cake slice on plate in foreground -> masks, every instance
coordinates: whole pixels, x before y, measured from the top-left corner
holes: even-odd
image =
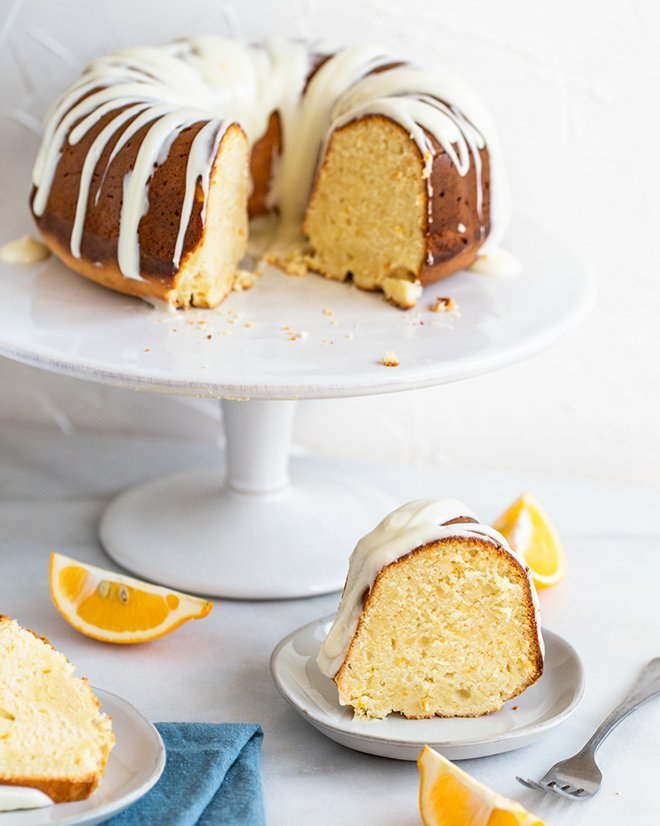
[[[46,640],[23,628],[13,619],[0,614],[0,784],[34,787],[47,794],[55,803],[87,799],[97,787],[104,773],[109,754],[115,742],[110,718],[99,711],[99,703],[86,680],[73,677],[74,666]]]
[[[543,667],[543,643],[540,631],[538,599],[527,567],[495,529],[479,524],[474,514],[456,500],[416,500],[394,511],[359,542],[353,554],[337,617],[317,657],[320,670],[338,684],[340,704],[353,706],[356,716],[383,718],[395,711],[409,718],[450,717],[475,717],[497,711],[506,701],[518,695],[540,677]]]

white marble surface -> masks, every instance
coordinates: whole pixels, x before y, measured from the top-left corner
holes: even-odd
[[[415,765],[353,753],[325,739],[295,714],[278,695],[268,672],[268,658],[273,647],[287,632],[334,609],[338,596],[286,602],[248,603],[222,601],[206,621],[189,624],[154,644],[133,648],[113,647],[81,637],[58,616],[48,597],[47,562],[51,549],[111,568],[96,539],[96,522],[109,497],[126,485],[182,466],[212,463],[219,458],[206,448],[173,442],[80,436],[66,437],[5,428],[0,431],[0,611],[49,636],[96,685],[121,694],[154,720],[258,721],[264,727],[264,773],[269,824],[418,824],[417,801],[418,774]],[[545,624],[570,639],[584,658],[588,680],[584,702],[571,720],[538,744],[514,753],[463,763],[463,767],[504,794],[514,795],[553,826],[604,826],[657,822],[659,806],[655,780],[660,722],[660,700],[653,701],[622,724],[599,753],[606,784],[597,798],[580,804],[544,798],[520,788],[513,779],[517,772],[539,777],[552,762],[576,750],[625,691],[643,662],[660,653],[660,604],[656,596],[660,579],[660,514],[655,506],[658,491],[614,488],[508,474],[495,476],[353,463],[351,467],[403,501],[421,495],[453,495],[463,499],[486,519],[491,518],[525,487],[531,488],[551,511],[565,540],[570,568],[564,584],[541,595]]]

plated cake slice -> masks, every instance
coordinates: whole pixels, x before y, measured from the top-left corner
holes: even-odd
[[[109,754],[114,744],[110,718],[99,711],[99,703],[86,680],[73,677],[74,668],[65,656],[55,650],[48,641],[21,627],[11,618],[0,615],[0,784],[32,787],[43,791],[56,803],[87,799],[97,787],[103,775]]]
[[[353,707],[357,716],[382,718],[396,711],[409,718],[448,717],[474,717],[494,712],[541,677],[543,666],[543,650],[537,596],[526,566],[497,531],[481,524],[465,506],[454,500],[416,500],[394,511],[359,542],[353,554],[339,610],[317,660],[321,671],[337,683],[340,702]]]

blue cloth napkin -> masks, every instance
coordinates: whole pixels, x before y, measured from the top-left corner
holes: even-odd
[[[156,723],[166,749],[166,764],[161,778],[146,795],[122,813],[105,822],[114,826],[145,826],[152,823],[161,826],[212,826],[265,826],[261,772],[261,746],[263,732],[257,724]]]

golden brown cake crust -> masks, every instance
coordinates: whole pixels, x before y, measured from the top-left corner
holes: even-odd
[[[371,589],[364,596],[362,609],[356,630],[352,638],[343,663],[334,678],[334,680],[342,694],[342,680],[354,646],[373,600],[378,600],[379,582],[388,569],[401,567],[412,555],[422,554],[434,551],[439,545],[452,544],[463,541],[482,545],[485,550],[506,558],[511,565],[516,577],[522,585],[525,598],[525,613],[532,632],[534,671],[526,683],[511,696],[504,698],[504,702],[518,695],[539,679],[543,672],[544,659],[539,640],[539,632],[531,589],[525,569],[514,557],[503,548],[485,540],[475,538],[465,539],[457,536],[433,541],[414,549],[381,570],[377,576]],[[423,719],[453,716],[435,713],[424,715],[403,715],[410,719]],[[500,708],[501,704],[481,714],[466,714],[465,717],[476,717],[495,712]]]
[[[483,200],[480,219],[476,205],[477,180],[474,162],[470,167],[468,173],[462,178],[449,157],[435,140],[431,138],[436,151],[430,178],[432,193],[430,200],[430,216],[426,232],[426,251],[432,263],[425,257],[419,277],[423,284],[431,283],[467,267],[475,261],[480,248],[487,238],[490,228],[490,178],[489,155],[487,149],[480,150],[482,170]],[[460,224],[465,230],[459,229]]]
[[[103,286],[124,294],[166,301],[171,292],[176,289],[176,281],[175,277],[165,278],[151,277],[143,274],[143,280],[129,279],[122,274],[116,261],[108,260],[101,266],[97,266],[93,261],[82,258],[75,258],[71,253],[68,241],[41,228],[42,238],[54,254],[67,266],[90,280]]]
[[[97,776],[91,774],[88,779],[83,780],[39,778],[33,777],[26,778],[16,777],[7,778],[0,775],[0,784],[14,786],[34,788],[48,795],[56,803],[74,802],[88,799],[99,785],[101,775]]]

